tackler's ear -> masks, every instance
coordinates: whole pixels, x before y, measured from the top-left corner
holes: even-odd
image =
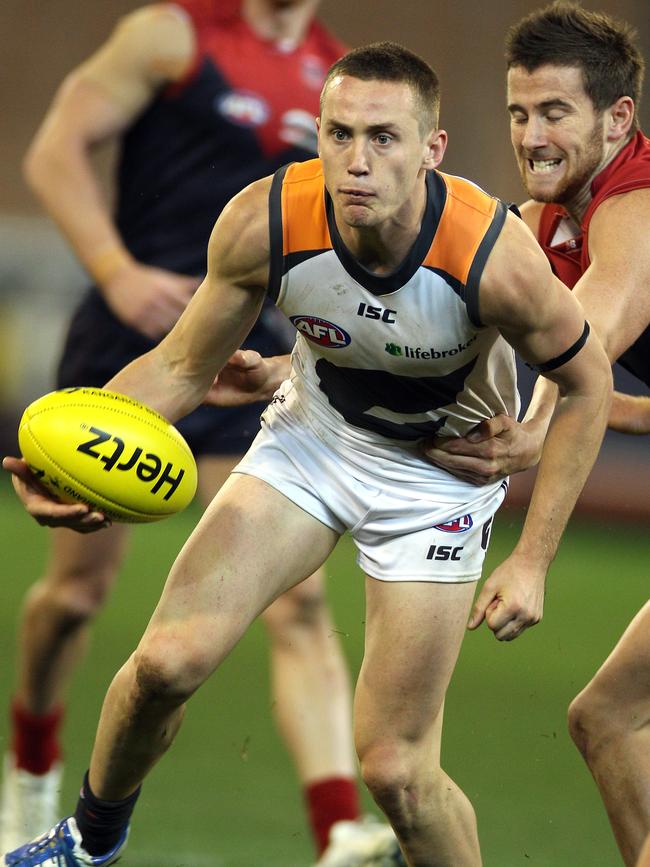
[[[611,106],[605,110],[604,115],[606,130],[607,141],[617,141],[627,137],[633,125],[635,116],[635,105],[633,100],[628,96],[622,96]]]

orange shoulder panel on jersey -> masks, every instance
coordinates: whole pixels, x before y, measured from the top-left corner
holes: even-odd
[[[293,164],[288,167],[284,176],[281,193],[283,242],[283,256],[313,250],[324,250],[332,248],[324,204],[324,181],[320,160],[315,159]]]
[[[492,225],[499,201],[482,190],[474,184],[462,178],[438,172],[446,187],[447,194],[445,203],[433,242],[423,264],[426,266],[443,270],[466,285],[480,245]]]

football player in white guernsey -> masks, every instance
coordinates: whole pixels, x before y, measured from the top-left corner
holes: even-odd
[[[330,69],[323,91],[319,123],[320,161],[256,183],[234,198],[218,220],[210,241],[208,275],[173,330],[156,349],[128,365],[106,387],[135,396],[175,421],[200,403],[257,316],[268,286],[300,332],[289,379],[276,394],[255,444],[212,502],[174,564],[159,604],[138,647],[111,684],[101,715],[86,789],[102,810],[104,835],[113,815],[113,851],[118,854],[141,781],[170,745],[183,718],[185,701],[210,676],[254,619],[274,599],[322,564],[345,530],[353,536],[366,577],[366,651],[356,689],[355,737],[363,778],[397,834],[407,864],[422,867],[479,867],[481,858],[474,811],[468,799],[439,766],[444,700],[468,619],[476,627],[484,618],[500,640],[511,640],[542,618],[545,576],[566,523],[600,446],[611,396],[611,368],[576,299],[556,278],[524,222],[471,184],[438,173],[447,137],[438,127],[438,84],[434,71],[417,56],[393,43],[380,43],[352,51]],[[512,348],[559,387],[561,398],[546,438],[535,489],[520,538],[511,555],[491,574],[471,609],[492,516],[504,494],[500,483],[477,486],[459,481],[427,462],[420,452],[420,440],[449,421],[459,433],[513,400]],[[83,508],[58,504],[38,491],[23,462],[4,459],[27,510],[41,522],[76,524]],[[258,364],[260,387],[274,385],[283,363],[281,359]],[[447,323],[424,320],[433,314],[454,319]],[[467,381],[482,368],[485,382]],[[323,310],[336,310],[336,320],[326,321]]]

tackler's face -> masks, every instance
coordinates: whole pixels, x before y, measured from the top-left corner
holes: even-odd
[[[508,109],[510,116],[512,143],[524,185],[531,198],[538,201],[566,204],[579,197],[587,188],[604,161],[605,143],[603,115],[596,111],[591,100],[585,91],[582,70],[578,67],[547,64],[531,72],[520,66],[513,66],[508,73]]]
[[[371,80],[367,81],[342,74],[329,82],[323,95],[319,123],[319,153],[322,162],[326,186],[333,201],[338,216],[350,227],[371,229],[411,208],[424,171],[435,166],[442,157],[444,143],[437,159],[432,156],[431,138],[436,133],[422,135],[417,100],[409,84],[402,82]]]

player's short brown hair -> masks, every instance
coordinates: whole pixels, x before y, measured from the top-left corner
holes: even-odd
[[[437,127],[438,123],[440,102],[440,88],[438,76],[430,65],[418,55],[397,43],[385,41],[373,43],[354,49],[335,62],[328,72],[321,92],[321,110],[324,96],[331,81],[338,76],[348,76],[367,81],[381,81],[404,82],[410,86],[415,95],[420,113],[419,122],[420,131],[424,134]]]

